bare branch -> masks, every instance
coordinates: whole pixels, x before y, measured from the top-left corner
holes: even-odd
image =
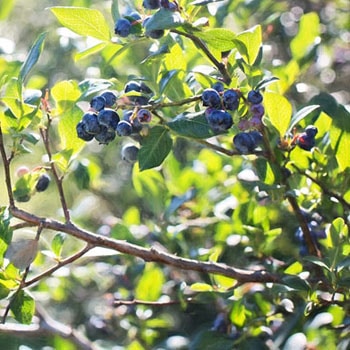
[[[55,220],[42,218],[17,208],[11,208],[11,214],[15,217],[24,221],[37,225],[42,223],[43,227],[55,231],[60,231],[71,235],[93,246],[96,246],[113,249],[119,252],[138,257],[146,261],[151,261],[173,266],[180,269],[196,271],[205,273],[222,275],[236,279],[239,283],[254,282],[266,283],[271,282],[280,282],[280,278],[278,275],[262,270],[253,271],[232,267],[224,264],[211,262],[203,262],[180,257],[160,251],[154,248],[149,249],[123,241],[101,236],[81,229],[70,223],[62,223]]]

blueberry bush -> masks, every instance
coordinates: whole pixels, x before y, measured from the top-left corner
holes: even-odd
[[[17,38],[9,30],[0,32],[0,168],[0,299],[1,310],[0,343],[7,349],[124,349],[136,350],[147,349],[348,349],[350,345],[350,247],[349,231],[350,197],[350,97],[348,85],[350,67],[348,1],[222,1],[206,0],[64,1],[58,6],[53,0],[45,10],[38,4],[32,5],[37,21],[26,15],[18,29],[22,0],[0,3],[0,29],[13,28]]]

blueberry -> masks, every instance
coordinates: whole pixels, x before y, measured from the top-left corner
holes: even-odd
[[[142,92],[146,94],[152,94],[153,92],[149,87],[148,85],[143,82],[140,83],[141,91]]]
[[[203,106],[206,106],[211,107],[217,109],[221,109],[221,98],[219,94],[215,89],[211,88],[208,88],[203,91],[202,96]]]
[[[253,117],[262,118],[265,112],[264,106],[261,104],[252,104],[250,108],[250,110],[253,115]]]
[[[100,132],[101,127],[98,121],[97,114],[89,112],[88,112],[83,115],[82,122],[84,123],[85,131],[90,134],[96,134]]]
[[[155,30],[146,31],[145,35],[153,39],[159,39],[164,36],[165,32],[164,30],[160,29],[153,29]]]
[[[315,145],[315,141],[314,137],[309,136],[306,132],[304,132],[297,136],[296,142],[299,147],[305,150],[310,151]]]
[[[142,4],[145,9],[156,9],[160,8],[160,0],[144,0]]]
[[[227,131],[233,124],[232,116],[227,112],[223,110],[210,109],[206,115],[210,128],[217,134]]]
[[[311,138],[315,137],[318,132],[318,130],[315,126],[311,125],[310,125],[306,127],[304,131],[306,133],[308,137],[313,137]]]
[[[253,90],[249,91],[247,98],[248,101],[253,104],[258,104],[262,102],[263,98],[262,94],[257,90]]]
[[[247,133],[250,135],[250,136],[254,141],[256,145],[260,144],[262,142],[263,138],[262,134],[258,131],[254,130]]]
[[[132,117],[134,116],[134,112],[132,111],[127,111],[124,113],[123,120],[124,120],[128,122],[131,125],[132,129],[131,133],[137,133],[141,131],[142,129],[142,125],[140,121],[136,115],[136,118]]]
[[[115,139],[116,135],[114,129],[111,129],[105,126],[102,126],[100,132],[94,136],[97,141],[101,144],[107,144]]]
[[[105,98],[102,96],[94,96],[90,102],[90,107],[97,111],[99,111],[105,108],[106,102]]]
[[[212,88],[216,90],[216,91],[220,93],[223,92],[224,92],[224,84],[221,82],[217,82],[213,84]]]
[[[46,174],[41,174],[37,182],[35,187],[37,192],[41,192],[45,191],[48,187],[51,180],[50,176]]]
[[[261,118],[256,116],[253,116],[250,120],[249,122],[251,127],[258,129],[262,129],[261,128],[263,124]]]
[[[231,89],[227,90],[223,93],[223,104],[226,109],[233,111],[238,109],[239,103],[239,95],[235,90]]]
[[[236,134],[233,139],[233,142],[238,152],[242,154],[248,154],[253,152],[256,146],[256,142],[254,138],[249,132],[243,132]]]
[[[152,117],[152,115],[150,111],[146,109],[139,109],[137,113],[137,119],[142,123],[149,123],[151,121]]]
[[[135,81],[130,81],[125,85],[124,90],[124,92],[127,93],[131,91],[141,92],[141,84],[139,82]]]
[[[116,21],[114,30],[116,35],[118,35],[122,37],[127,37],[130,33],[131,27],[131,23],[128,19],[124,18],[121,18]]]
[[[85,141],[91,141],[93,139],[94,135],[88,133],[85,128],[85,123],[83,123],[82,121],[78,123],[76,127],[77,136],[81,139]]]
[[[117,97],[115,93],[111,91],[106,91],[99,95],[105,99],[105,107],[109,108],[116,104],[117,98]]]
[[[128,136],[132,134],[133,129],[131,123],[125,120],[121,120],[118,124],[116,130],[116,134],[117,132],[118,136]]]
[[[129,162],[133,162],[137,161],[138,157],[139,148],[134,145],[130,144],[128,144],[122,147],[121,153],[122,159]]]
[[[119,115],[112,109],[107,108],[100,111],[97,117],[98,119],[99,124],[108,127],[106,128],[116,129],[117,126],[120,120]]]

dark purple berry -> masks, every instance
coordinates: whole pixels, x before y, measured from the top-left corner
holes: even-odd
[[[121,151],[121,155],[122,159],[128,162],[130,162],[132,163],[137,161],[138,157],[139,148],[134,145],[130,144],[124,145]]]
[[[125,85],[124,90],[124,92],[127,93],[131,91],[141,92],[141,84],[139,82],[135,81],[130,81]]]
[[[226,109],[233,111],[238,109],[239,103],[239,95],[235,90],[231,89],[227,90],[223,93],[223,104]]]
[[[96,96],[92,98],[90,102],[90,107],[94,109],[94,110],[98,112],[99,111],[105,108],[106,102],[105,98],[102,96]]]
[[[219,94],[215,89],[211,88],[208,88],[203,91],[202,96],[203,106],[206,106],[211,107],[217,109],[221,109],[221,98]]]
[[[160,8],[160,0],[144,0],[142,4],[145,9],[156,9]]]
[[[122,37],[127,37],[130,33],[131,27],[131,23],[128,19],[124,18],[121,18],[117,20],[115,24],[115,28],[114,30],[116,35],[118,35]]]
[[[119,116],[115,110],[107,108],[100,111],[97,116],[99,124],[115,130],[120,120]]]
[[[208,121],[208,123],[210,127],[216,135],[217,134],[222,133],[228,130],[233,124],[232,116],[227,112],[223,110],[209,109],[208,113],[206,113],[206,117]]]
[[[137,113],[137,119],[142,123],[149,123],[151,121],[152,117],[152,115],[150,111],[146,109],[139,109]]]
[[[297,136],[296,142],[299,147],[305,150],[310,151],[315,145],[315,141],[314,137],[312,137],[308,136],[306,132],[304,132]]]
[[[253,90],[249,91],[247,98],[248,101],[253,104],[258,104],[262,102],[263,98],[262,94],[257,90]]]
[[[318,131],[317,127],[313,126],[314,125],[310,125],[306,127],[304,131],[307,135],[309,137],[313,137],[311,138],[315,137],[318,132]]]
[[[131,135],[133,131],[133,127],[132,127],[131,123],[125,120],[121,120],[118,124],[116,130],[116,132],[118,136],[127,136]]]
[[[153,29],[155,30],[150,30],[145,32],[145,35],[153,39],[159,39],[164,36],[165,32],[164,30],[160,29]]]
[[[76,127],[77,136],[81,139],[85,141],[91,141],[93,139],[94,135],[87,132],[85,128],[85,123],[83,123],[82,121],[78,123]]]
[[[115,139],[116,135],[114,129],[111,129],[105,126],[102,126],[101,129],[100,133],[99,133],[94,136],[97,141],[101,144],[107,144]]]
[[[36,188],[35,186],[37,192],[41,192],[45,191],[48,187],[51,180],[50,176],[46,174],[41,174],[36,184]]]
[[[98,121],[97,114],[89,112],[88,112],[83,115],[82,121],[85,125],[85,131],[90,134],[96,134],[100,132],[101,127]]]
[[[264,106],[261,104],[252,104],[250,108],[250,110],[253,115],[253,117],[262,118],[265,112]]]
[[[109,108],[116,104],[117,98],[117,97],[115,93],[111,91],[106,91],[99,95],[105,99],[105,107]]]

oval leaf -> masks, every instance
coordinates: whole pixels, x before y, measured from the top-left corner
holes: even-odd
[[[164,160],[169,153],[172,147],[172,140],[167,129],[161,126],[156,126],[151,128],[148,136],[143,139],[141,143],[141,147],[139,151],[138,157],[139,161],[139,166],[141,171],[155,167],[160,165]]]
[[[146,23],[145,26],[146,33],[153,30],[169,29],[178,27],[184,23],[184,19],[181,16],[179,12],[173,12],[163,8],[162,8],[152,15]]]
[[[19,292],[14,295],[14,299],[12,300],[10,308],[13,314],[14,314],[14,318],[19,322],[23,324],[30,324],[32,320],[35,310],[35,302],[33,298],[24,291],[20,290]]]
[[[83,36],[88,36],[93,37],[102,41],[109,41],[111,37],[110,30],[107,22],[105,18],[102,13],[98,10],[80,7],[52,7],[50,9],[55,16],[62,25],[76,33]]]

